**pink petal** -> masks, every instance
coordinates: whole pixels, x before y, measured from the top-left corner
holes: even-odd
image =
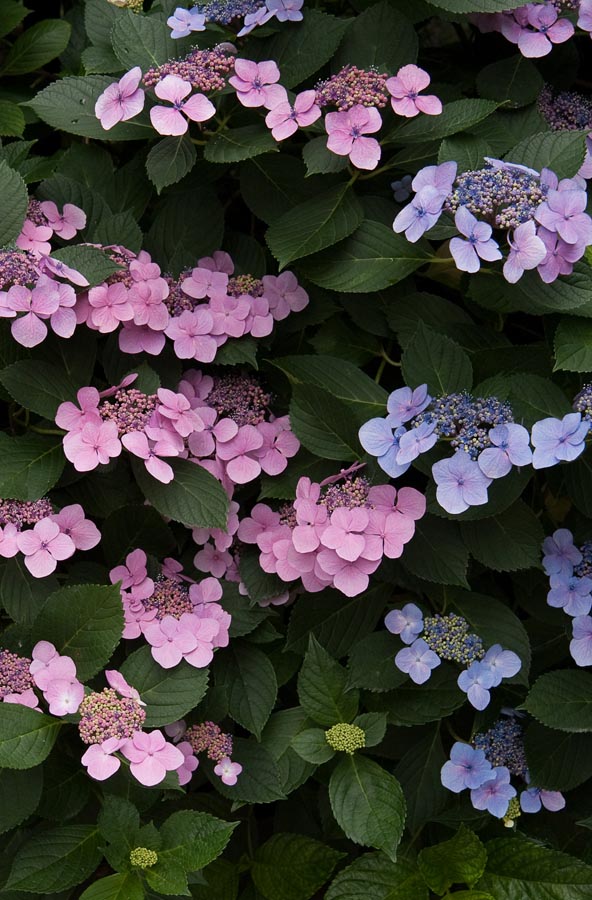
[[[157,106],[150,110],[150,118],[153,126],[157,132],[163,135],[168,135],[175,136],[183,134],[188,130],[188,122],[179,111],[171,107]]]

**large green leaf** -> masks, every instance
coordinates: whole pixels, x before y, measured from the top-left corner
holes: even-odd
[[[496,900],[582,900],[588,900],[592,891],[592,867],[579,859],[546,847],[539,843],[517,835],[513,838],[500,838],[487,842],[488,859],[485,873],[476,887],[492,893]]]
[[[20,405],[49,419],[54,419],[59,404],[66,400],[76,400],[76,387],[70,380],[63,370],[51,364],[30,359],[18,361],[0,372],[0,381],[15,401]]]
[[[137,875],[133,873],[120,873],[101,878],[91,884],[80,896],[80,900],[143,900],[145,895],[143,887]]]
[[[41,68],[64,51],[69,41],[71,30],[70,24],[62,19],[46,19],[35,24],[23,32],[11,47],[6,56],[1,70],[1,74],[13,76],[21,75]]]
[[[543,79],[533,62],[520,54],[492,63],[481,70],[476,81],[478,91],[481,97],[501,102],[508,101],[513,108],[528,105],[536,100],[543,86]],[[510,152],[507,159],[515,161]]]
[[[256,647],[246,642],[237,641],[231,644],[221,657],[216,680],[220,680],[227,689],[229,715],[239,724],[260,739],[262,731],[274,707],[277,696],[277,681],[275,671],[267,655]]]
[[[526,165],[539,171],[546,167],[555,172],[560,179],[575,176],[582,164],[586,154],[586,131],[551,131],[536,134],[526,138],[510,150],[506,156],[508,161]]]
[[[61,441],[55,437],[46,437],[41,435],[29,434],[18,437],[10,437],[3,432],[0,436],[0,496],[23,500],[35,500],[44,496],[57,482],[63,470],[65,463]]]
[[[430,393],[438,395],[465,390],[472,388],[473,375],[471,362],[468,356],[459,345],[445,336],[437,333],[420,321],[414,336],[407,345],[402,357],[402,370],[406,383],[414,387],[427,382]]]
[[[32,836],[19,850],[14,860],[6,888],[31,892],[54,893],[65,890],[83,882],[94,872],[102,857],[98,830],[92,825],[74,825],[40,831]]]
[[[413,744],[398,763],[394,773],[401,785],[406,800],[407,808],[408,827],[413,833],[447,806],[449,795],[441,782],[441,770],[447,758],[443,746],[438,723],[427,736]]]
[[[255,124],[222,131],[208,141],[204,150],[204,156],[207,161],[213,163],[233,163],[253,158],[262,154],[277,151],[277,145],[269,130],[262,125]]]
[[[532,784],[548,790],[571,790],[592,777],[592,734],[576,733],[567,733],[548,728],[534,721],[529,726],[525,736],[525,748],[529,772]]]
[[[252,877],[258,891],[268,900],[308,900],[318,891],[331,875],[337,863],[345,855],[312,838],[296,834],[280,833],[274,835],[256,850],[251,870]]]
[[[169,484],[163,484],[149,474],[142,463],[134,460],[132,464],[136,480],[146,499],[163,515],[189,527],[198,527],[225,528],[227,519],[228,497],[220,483],[208,472],[200,466],[185,460],[172,460],[172,467],[175,473],[174,480]]]
[[[445,105],[441,114],[437,116],[421,116],[399,127],[392,135],[392,139],[405,145],[440,139],[468,129],[485,119],[497,109],[499,104],[490,100],[474,99],[463,99],[453,101]]]
[[[571,670],[563,670],[545,673],[538,678],[531,689],[524,703],[525,708],[545,726],[567,732],[592,732],[592,675],[587,672]]]
[[[564,317],[560,321],[555,334],[554,342],[555,370],[564,370],[573,372],[586,373],[592,372],[592,320],[576,317],[570,318]]]
[[[159,192],[166,186],[176,183],[190,171],[196,160],[196,153],[195,146],[185,134],[180,137],[166,137],[151,148],[146,161],[146,168],[148,176]]]
[[[138,66],[144,71],[153,66],[157,66],[178,55],[179,51],[179,43],[170,36],[170,31],[159,17],[140,15],[130,10],[121,10],[115,18],[111,33],[111,41],[114,52],[124,67],[128,69]]]
[[[0,767],[14,769],[30,769],[42,762],[50,753],[60,729],[60,721],[18,704],[2,703],[0,707]]]
[[[333,61],[334,68],[347,65],[355,65],[366,69],[374,67],[379,71],[387,71],[393,74],[402,66],[417,61],[418,39],[415,29],[399,9],[395,9],[385,0],[370,6],[357,16],[348,30]]]
[[[292,430],[305,448],[321,458],[345,461],[352,461],[362,456],[362,450],[357,437],[358,426],[351,416],[347,405],[324,390],[310,385],[296,384],[294,388],[290,408],[290,421]]]
[[[169,859],[181,862],[186,871],[195,871],[203,868],[222,853],[238,823],[234,822],[226,822],[207,813],[189,810],[182,810],[172,814],[164,823],[160,829],[162,844],[159,854],[159,860],[167,861]]]
[[[198,705],[205,695],[208,683],[208,670],[194,668],[184,661],[172,669],[163,669],[151,656],[150,647],[144,646],[127,657],[121,666],[121,671],[131,685],[137,689],[146,705],[146,727],[156,727],[168,724],[181,718]]]
[[[426,882],[433,891],[439,895],[447,891],[453,884],[460,883],[472,887],[477,883],[484,871],[487,860],[487,851],[477,835],[462,824],[457,833],[450,839],[434,846],[426,847],[421,850],[418,857],[419,869]]]
[[[542,527],[537,516],[523,501],[519,500],[503,513],[482,520],[461,525],[461,534],[470,553],[485,566],[496,571],[509,571],[537,567],[540,562],[540,549],[544,534]]]
[[[468,587],[466,576],[469,555],[458,526],[455,522],[442,520],[430,515],[426,515],[416,523],[415,535],[405,550],[403,561],[406,568],[416,576],[435,583]]]
[[[405,860],[393,862],[382,853],[363,854],[338,874],[329,887],[325,900],[380,900],[428,900],[428,889],[414,864]]]
[[[357,713],[358,705],[358,690],[347,690],[347,673],[311,635],[308,650],[298,677],[298,692],[301,705],[307,714],[314,722],[327,727],[339,723],[351,721]]]
[[[0,163],[0,191],[2,198],[2,216],[0,220],[0,246],[5,246],[14,243],[20,232],[25,219],[28,201],[28,194],[26,185],[21,176],[2,159]]]
[[[41,796],[43,784],[43,767],[39,766],[32,769],[17,771],[13,769],[0,769],[0,834],[15,827],[25,820],[37,809]]]

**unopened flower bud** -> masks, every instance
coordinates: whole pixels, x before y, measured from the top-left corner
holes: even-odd
[[[515,797],[510,800],[506,814],[503,818],[504,827],[510,828],[514,827],[515,821],[521,814],[520,805],[518,799]]]
[[[333,750],[345,752],[351,755],[357,750],[366,746],[366,739],[364,730],[357,725],[344,723],[340,723],[333,726],[325,732],[326,741]]]
[[[154,851],[143,847],[139,847],[130,851],[130,862],[132,866],[144,869],[152,867],[158,860],[158,854]]]

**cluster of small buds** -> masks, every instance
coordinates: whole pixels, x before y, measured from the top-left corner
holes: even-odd
[[[359,439],[364,450],[377,458],[380,467],[394,479],[403,475],[415,459],[432,449],[439,440],[450,445],[455,454],[433,464],[432,473],[437,486],[436,496],[439,503],[449,513],[461,513],[470,507],[487,503],[487,491],[493,480],[508,475],[513,466],[530,465],[533,461],[529,432],[521,425],[514,422],[510,405],[495,398],[475,398],[466,393],[455,393],[432,399],[425,384],[413,389],[406,387],[395,390],[387,400],[387,417],[371,419],[360,428]]]
[[[316,102],[319,107],[334,106],[340,111],[345,111],[357,105],[382,108],[386,106],[389,99],[389,93],[386,85],[389,75],[380,73],[374,69],[365,70],[353,65],[346,65],[336,74],[316,84]]]
[[[554,92],[550,85],[545,85],[538,99],[538,109],[547,122],[550,128],[555,131],[587,130],[592,128],[592,98],[574,91],[562,91]],[[578,171],[579,176],[586,179],[592,178],[592,129],[586,137],[586,155],[583,163]]]
[[[146,553],[138,549],[128,554],[125,563],[112,569],[109,576],[112,584],[120,583],[125,622],[123,638],[134,639],[143,636],[150,646],[153,658],[165,669],[174,667],[183,659],[193,667],[202,668],[212,662],[215,648],[228,646],[231,617],[218,602],[222,596],[222,587],[217,579],[209,577],[198,583],[182,574],[182,566],[174,560],[167,559],[157,579],[148,578]]]
[[[183,751],[188,759],[192,759],[191,772],[198,767],[198,755],[206,752],[208,759],[216,763],[214,772],[226,786],[235,786],[243,768],[241,764],[232,761],[233,741],[231,735],[223,732],[218,724],[208,721],[187,727],[185,721],[181,720],[166,727],[165,730],[178,746],[187,749]],[[184,782],[180,782],[185,783],[192,777],[190,773]]]
[[[420,685],[429,680],[432,670],[438,667],[443,659],[455,662],[466,667],[459,675],[457,683],[473,707],[481,711],[489,705],[491,688],[499,686],[504,678],[510,678],[517,674],[522,664],[517,654],[496,644],[485,651],[481,638],[470,631],[470,626],[463,618],[455,614],[441,615],[424,618],[422,611],[415,604],[409,603],[401,609],[392,610],[385,618],[385,626],[391,633],[399,635],[404,644],[410,645],[397,652],[395,664],[399,670],[409,675],[413,682]]]
[[[574,399],[573,404],[574,411],[580,413],[583,421],[592,423],[592,384],[588,383],[581,390]]]
[[[572,532],[564,527],[556,530],[552,536],[546,537],[543,543],[543,567],[549,579],[550,589],[547,595],[547,604],[553,607],[562,609],[572,620],[572,639],[570,643],[570,654],[578,666],[592,666],[592,617],[590,613],[592,609],[592,542],[587,541],[579,547],[575,545]]]
[[[30,669],[32,660],[7,650],[0,649],[0,700],[7,702],[16,702],[14,697],[31,696],[33,685]]]
[[[80,720],[78,726],[80,737],[85,744],[99,744],[110,738],[124,739],[133,737],[135,732],[142,729],[145,720],[146,714],[139,701],[131,697],[119,697],[113,688],[106,688],[99,692],[93,692],[85,696],[79,708]]]
[[[241,520],[237,534],[241,542],[258,545],[260,565],[265,572],[277,574],[281,580],[289,583],[300,580],[306,591],[315,592],[331,586],[348,596],[356,596],[368,588],[370,574],[374,573],[384,557],[394,559],[401,556],[405,545],[414,535],[416,521],[425,514],[425,497],[413,488],[402,488],[399,492],[387,485],[370,486],[366,480],[351,477],[360,466],[356,465],[320,483],[315,483],[304,477],[299,479],[291,518],[261,503],[255,505],[249,517]]]
[[[156,851],[142,847],[131,849],[129,856],[130,866],[143,869],[149,868],[156,864],[158,860],[158,855]]]
[[[485,732],[475,734],[471,742],[473,747],[484,751],[486,757],[493,766],[503,765],[507,767],[512,775],[524,777],[527,771],[527,765],[522,728],[516,716],[505,716],[496,721],[493,726]]]
[[[19,552],[23,554],[25,566],[34,577],[41,578],[54,572],[58,563],[71,557],[76,550],[90,550],[100,542],[101,534],[93,522],[85,518],[84,509],[78,504],[70,505],[55,513],[49,500],[44,498],[36,501],[0,500],[0,558],[14,558]]]
[[[486,157],[486,168],[457,174],[457,162],[447,162],[422,168],[411,182],[415,195],[410,203],[399,212],[393,223],[394,232],[403,233],[412,244],[436,224],[445,210],[453,212],[455,224],[461,236],[451,238],[449,246],[452,258],[460,271],[472,273],[479,271],[482,260],[493,262],[504,258],[498,243],[492,236],[494,228],[507,232],[508,252],[503,265],[504,278],[511,283],[517,282],[527,270],[536,270],[544,283],[551,283],[560,275],[569,275],[592,241],[592,220],[585,211],[587,203],[586,182],[581,176],[560,180],[550,169],[543,169],[541,173],[520,165]]]
[[[37,264],[37,259],[31,252],[7,249],[2,249],[0,253],[0,291],[15,285],[23,286],[35,284],[42,272]]]
[[[185,57],[177,60],[171,60],[159,66],[150,68],[143,76],[144,85],[148,88],[153,88],[168,75],[174,75],[191,84],[193,89],[203,92],[222,91],[226,85],[226,78],[234,67],[234,56],[228,52],[227,45],[206,49],[193,48]]]
[[[510,42],[515,45],[523,56],[529,58],[539,58],[548,55],[555,44],[560,44],[570,39],[575,33],[574,25],[570,18],[563,17],[563,13],[579,12],[577,25],[585,31],[592,31],[592,8],[589,0],[544,0],[544,2],[528,3],[508,12],[475,14],[469,17],[481,32],[499,32]]]
[[[336,752],[344,752],[352,756],[356,750],[366,747],[366,738],[365,731],[360,727],[354,724],[342,723],[338,723],[325,731],[325,738],[329,746]]]

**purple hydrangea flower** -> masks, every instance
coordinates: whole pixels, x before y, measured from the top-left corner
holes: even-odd
[[[423,453],[427,452],[434,446],[438,439],[438,435],[435,432],[436,426],[436,422],[424,422],[415,428],[411,429],[401,436],[399,443],[399,450],[397,454],[396,460],[398,464],[403,464],[410,463]]]
[[[560,574],[572,575],[574,566],[578,565],[582,560],[582,554],[573,541],[573,534],[567,529],[563,528],[556,530],[552,536],[546,537],[543,543],[543,568],[548,576]]]
[[[488,501],[487,490],[491,483],[491,479],[482,472],[477,461],[472,460],[467,453],[460,451],[451,457],[437,462],[432,466],[432,474],[437,485],[436,495],[439,504],[448,512],[453,514],[462,513],[471,506],[482,505]]]
[[[510,251],[503,267],[503,273],[506,280],[510,283],[516,283],[526,270],[534,269],[544,260],[547,254],[547,249],[541,238],[537,237],[535,221],[530,220],[517,226],[512,234],[512,239],[508,238]]]
[[[405,175],[399,180],[393,181],[390,186],[394,193],[394,200],[399,203],[405,202],[409,197],[411,193],[411,189],[412,175]]]
[[[465,236],[466,240],[456,237],[452,238],[449,243],[450,251],[459,270],[471,273],[477,272],[480,268],[481,260],[494,261],[503,258],[497,242],[491,238],[492,232],[491,226],[484,222],[479,222],[466,206],[460,206],[456,212],[455,217],[455,223],[460,233]]]
[[[432,399],[428,393],[427,388],[427,384],[422,384],[416,388],[404,387],[396,390],[390,394],[387,403],[387,409],[390,415],[389,420],[394,425],[401,425],[409,421],[424,410],[428,406]]]
[[[574,618],[572,623],[573,627],[573,638],[570,643],[570,654],[578,666],[585,666],[592,665],[592,618],[588,615],[582,615]]]
[[[570,616],[578,617],[587,615],[592,607],[592,579],[585,577],[580,578],[574,575],[568,575],[561,573],[550,576],[550,583],[551,589],[548,593],[547,600],[548,605],[555,608],[561,608]]]
[[[447,195],[451,192],[457,172],[457,163],[453,161],[449,161],[438,165],[433,165],[422,168],[414,177],[412,183],[412,188],[416,193],[427,187],[431,187]]]
[[[196,8],[188,9],[177,7],[174,14],[167,19],[167,25],[172,29],[170,37],[176,39],[189,36],[191,32],[205,30],[205,16]]]
[[[460,673],[457,682],[460,689],[467,694],[467,697],[472,706],[480,711],[486,708],[490,701],[490,694],[489,689],[493,687],[496,679],[496,675],[490,666],[478,661],[472,663],[467,669]]]
[[[516,790],[510,783],[510,773],[507,767],[503,766],[493,768],[493,778],[487,781],[479,787],[471,790],[471,801],[474,808],[480,810],[486,810],[492,815],[498,818],[503,818],[507,811],[510,800],[516,796]]]
[[[412,681],[417,684],[423,684],[430,678],[431,670],[440,665],[441,661],[437,654],[432,651],[424,640],[419,638],[409,647],[404,648],[398,652],[395,658],[395,663],[399,670],[409,675]]]
[[[396,478],[405,473],[409,467],[410,463],[402,465],[397,463],[397,454],[399,450],[399,442],[406,429],[402,427],[397,428],[393,433],[392,415],[385,418],[374,418],[365,423],[360,429],[358,435],[361,444],[365,451],[376,457],[381,468],[392,478]]]
[[[549,811],[555,812],[564,808],[566,804],[565,799],[561,793],[557,791],[549,791],[533,787],[531,787],[521,793],[520,798],[520,806],[523,812],[528,813],[536,813],[540,811],[542,806]]]
[[[433,187],[426,187],[417,193],[411,202],[399,212],[393,223],[393,228],[396,233],[404,232],[408,242],[416,243],[439,219],[447,195]]]
[[[530,446],[530,436],[528,430],[521,425],[512,423],[502,425],[498,425],[490,430],[488,436],[493,446],[483,450],[478,457],[478,463],[481,470],[487,477],[494,479],[503,477],[511,471],[513,465],[520,466],[532,464],[532,452]]]
[[[590,427],[590,422],[582,420],[580,413],[568,413],[561,419],[549,417],[534,424],[532,430],[532,443],[535,448],[532,461],[533,468],[540,469],[553,466],[562,461],[573,461],[585,450],[585,439]]]
[[[408,603],[401,610],[395,609],[389,612],[385,618],[384,623],[389,632],[399,635],[404,643],[408,644],[412,644],[416,638],[423,630],[423,615],[420,609],[414,604]]]
[[[547,195],[546,201],[539,206],[535,214],[535,219],[549,231],[556,232],[567,244],[589,244],[592,240],[592,221],[585,211],[587,203],[587,195],[585,190],[550,190]]]
[[[519,656],[512,651],[503,649],[499,643],[491,646],[480,663],[492,673],[494,679],[492,687],[498,687],[503,678],[511,678],[519,672],[522,666],[522,663]]]
[[[456,742],[451,749],[450,758],[441,768],[441,781],[444,787],[455,793],[459,793],[465,789],[474,789],[479,787],[491,777],[493,770],[490,762],[486,759],[484,751],[476,749],[467,744],[460,742]]]

